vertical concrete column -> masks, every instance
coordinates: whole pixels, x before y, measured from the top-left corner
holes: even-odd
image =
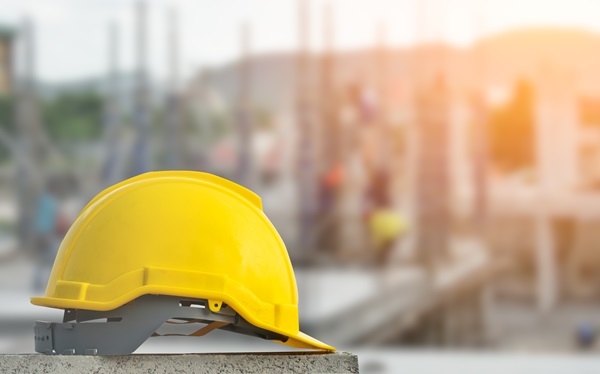
[[[185,167],[182,163],[184,146],[183,136],[182,95],[180,91],[180,76],[179,31],[179,20],[177,12],[173,9],[169,11],[167,21],[168,25],[167,40],[168,51],[167,62],[169,73],[168,92],[166,100],[165,137],[165,152],[166,160],[165,165],[167,169],[179,169]]]
[[[535,232],[536,246],[535,250],[536,270],[537,274],[536,281],[537,303],[538,309],[542,312],[547,312],[553,309],[557,301],[558,286],[557,287],[555,246],[550,217],[542,211],[537,214],[535,218]]]
[[[574,186],[578,180],[577,139],[578,111],[574,77],[568,71],[552,66],[545,66],[541,70],[535,85],[535,118],[537,162],[539,182],[545,193],[563,193]]]
[[[558,298],[558,285],[555,254],[555,246],[551,223],[551,204],[558,197],[570,194],[578,179],[577,170],[577,131],[578,115],[576,95],[573,76],[569,72],[554,66],[543,66],[536,82],[534,115],[535,121],[536,156],[539,202],[535,218],[535,231],[536,245],[535,254],[537,273],[537,303],[540,311],[546,312],[554,307]]]
[[[119,130],[121,118],[121,109],[119,97],[119,44],[119,31],[116,23],[110,23],[108,31],[108,70],[107,79],[108,85],[104,101],[104,110],[103,127],[104,145],[103,164],[100,177],[102,187],[108,187],[122,180],[121,169],[122,161],[119,159],[123,156],[119,154]]]
[[[317,180],[315,170],[315,133],[312,90],[311,60],[309,50],[310,18],[309,0],[298,0],[298,18],[299,48],[297,53],[296,70],[296,120],[297,136],[296,181],[298,195],[299,223],[299,241],[298,246],[301,250],[303,261],[312,261],[315,253],[314,244],[317,187]]]
[[[148,74],[147,31],[147,18],[148,10],[146,0],[139,0],[136,6],[136,51],[137,65],[136,82],[133,119],[136,138],[133,147],[132,163],[133,175],[141,174],[151,170],[150,137],[151,124],[149,82]]]

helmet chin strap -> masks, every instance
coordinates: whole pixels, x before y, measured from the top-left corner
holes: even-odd
[[[116,309],[108,311],[96,311],[76,309],[66,309],[62,323],[35,321],[35,352],[47,354],[86,355],[119,355],[133,353],[150,336],[202,336],[216,329],[220,329],[254,336],[270,340],[286,341],[288,337],[254,326],[246,321],[230,307],[225,304],[216,312],[212,311],[206,299],[196,299],[156,295],[144,295]],[[190,334],[159,334],[155,332],[165,323],[187,324],[201,323],[206,325]],[[173,322],[168,320],[177,320],[182,322]]]

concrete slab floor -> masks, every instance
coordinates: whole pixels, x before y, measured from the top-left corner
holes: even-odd
[[[135,355],[113,356],[73,356],[32,354],[12,355],[0,355],[0,373],[13,374],[35,374],[48,373],[57,374],[80,373],[109,373],[113,374],[138,373],[152,374],[173,373],[185,374],[190,373],[325,373],[359,373],[358,356],[345,352],[324,353],[318,352],[282,352],[280,353],[249,353],[170,355]]]

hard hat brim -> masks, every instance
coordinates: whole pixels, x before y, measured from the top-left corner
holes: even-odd
[[[307,349],[314,349],[330,351],[335,351],[336,348],[326,344],[304,333],[300,332],[292,336],[288,335],[289,339],[282,344],[296,348]]]
[[[264,325],[262,322],[250,314],[246,313],[244,308],[234,300],[225,298],[227,302],[252,324],[256,326],[282,335],[288,337],[288,341],[275,341],[294,348],[333,351],[337,349],[320,341],[300,331],[293,333],[286,329],[280,329],[273,326]],[[80,300],[76,301],[50,297],[30,297],[31,303],[35,305],[63,309],[77,309],[105,311],[114,309],[130,301],[134,300],[137,296],[123,302],[115,300],[113,303],[97,303]],[[164,292],[148,292],[148,294],[169,294]]]

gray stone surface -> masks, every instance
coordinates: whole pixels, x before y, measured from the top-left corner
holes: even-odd
[[[347,352],[323,353],[304,352],[294,353],[286,352],[284,353],[253,353],[162,355],[91,356],[70,356],[31,354],[9,355],[0,355],[0,373],[7,374],[28,374],[49,373],[53,374],[74,373],[109,373],[113,374],[138,373],[150,374],[175,373],[181,374],[196,373],[359,373],[357,356]]]

